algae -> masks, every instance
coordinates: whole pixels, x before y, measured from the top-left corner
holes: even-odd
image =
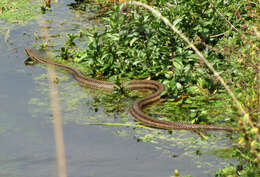
[[[40,5],[31,1],[25,0],[1,0],[0,5],[0,18],[3,19],[4,19],[9,22],[16,23],[24,23],[25,21],[33,19],[37,14],[39,14],[40,9]]]

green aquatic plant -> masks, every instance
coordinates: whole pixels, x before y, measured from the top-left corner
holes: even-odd
[[[1,0],[0,5],[0,18],[7,20],[9,22],[22,23],[33,18],[39,13],[40,9],[40,5],[36,3],[31,2],[26,0]]]
[[[74,49],[64,46],[61,51],[61,56],[65,51],[70,54],[71,58],[76,62],[84,65],[86,73],[92,77],[105,79],[115,81],[118,76],[120,81],[136,79],[148,79],[159,80],[165,84],[167,90],[162,94],[174,100],[182,95],[190,95],[186,100],[186,105],[200,111],[193,112],[189,120],[194,123],[202,123],[217,122],[212,119],[215,114],[206,116],[208,112],[213,112],[207,109],[203,110],[203,105],[193,106],[197,102],[204,99],[206,107],[210,103],[212,111],[217,108],[214,106],[217,101],[224,102],[219,96],[215,96],[220,87],[220,83],[212,81],[210,76],[203,72],[208,70],[195,63],[198,59],[194,53],[190,49],[184,50],[182,46],[185,46],[176,35],[166,29],[167,27],[159,21],[155,19],[150,13],[140,9],[136,9],[140,13],[121,14],[122,7],[115,6],[109,18],[105,18],[106,25],[104,32],[93,32],[85,33],[88,42],[85,48],[79,52]],[[211,51],[209,56],[211,60],[217,60],[217,54]],[[174,14],[171,8],[166,6],[165,11]],[[209,97],[215,97],[216,102],[212,101],[206,102]],[[167,102],[169,109],[175,102]],[[219,21],[220,31],[225,29]],[[233,107],[232,102],[227,100],[231,108]],[[181,21],[178,20],[174,23],[180,25]],[[229,112],[236,111],[230,108]],[[229,121],[234,121],[234,118],[230,118]],[[210,53],[205,50],[205,54]],[[224,99],[228,95],[223,95]],[[232,116],[237,116],[234,112]],[[193,34],[193,31],[188,32]],[[215,105],[221,105],[221,103]]]

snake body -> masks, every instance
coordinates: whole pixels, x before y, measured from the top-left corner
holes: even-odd
[[[152,80],[134,80],[130,81],[127,81],[125,88],[131,90],[137,90],[144,89],[153,91],[154,92],[150,95],[140,99],[137,99],[132,105],[130,109],[130,113],[136,120],[141,122],[145,125],[156,128],[169,130],[176,129],[182,129],[191,130],[198,129],[215,130],[219,130],[232,131],[236,128],[225,126],[206,125],[196,124],[190,124],[160,120],[154,118],[144,113],[142,110],[144,107],[159,100],[161,93],[165,90],[164,85],[156,81]],[[25,48],[24,50],[27,55],[32,59],[38,62],[42,63],[46,65],[53,65],[61,68],[70,72],[73,76],[80,84],[80,85],[88,87],[105,89],[109,90],[113,90],[115,86],[114,83],[107,81],[97,80],[86,76],[80,71],[74,68],[48,60],[42,58],[33,50],[29,48]]]

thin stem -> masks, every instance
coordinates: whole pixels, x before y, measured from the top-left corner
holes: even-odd
[[[216,7],[210,0],[209,2],[214,8],[219,15],[228,23],[231,27],[232,28],[236,31],[239,32],[237,28],[228,20],[227,19]]]

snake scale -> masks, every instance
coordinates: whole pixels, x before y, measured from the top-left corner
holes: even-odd
[[[182,129],[191,130],[198,129],[215,130],[219,130],[232,131],[236,129],[234,127],[224,126],[207,125],[195,124],[191,124],[175,122],[168,121],[156,119],[144,113],[142,110],[144,107],[159,100],[160,100],[160,94],[165,90],[164,85],[156,81],[150,80],[134,80],[130,81],[127,81],[125,88],[131,90],[139,90],[141,89],[150,90],[154,92],[150,95],[140,99],[137,99],[132,105],[130,109],[131,115],[138,121],[147,126],[162,129],[172,130],[173,129]],[[82,86],[112,90],[114,89],[114,83],[107,81],[97,80],[86,76],[80,71],[74,68],[61,64],[42,58],[33,50],[29,48],[25,48],[24,50],[27,55],[32,59],[38,62],[42,63],[46,65],[53,65],[61,68],[70,72],[73,76]]]

